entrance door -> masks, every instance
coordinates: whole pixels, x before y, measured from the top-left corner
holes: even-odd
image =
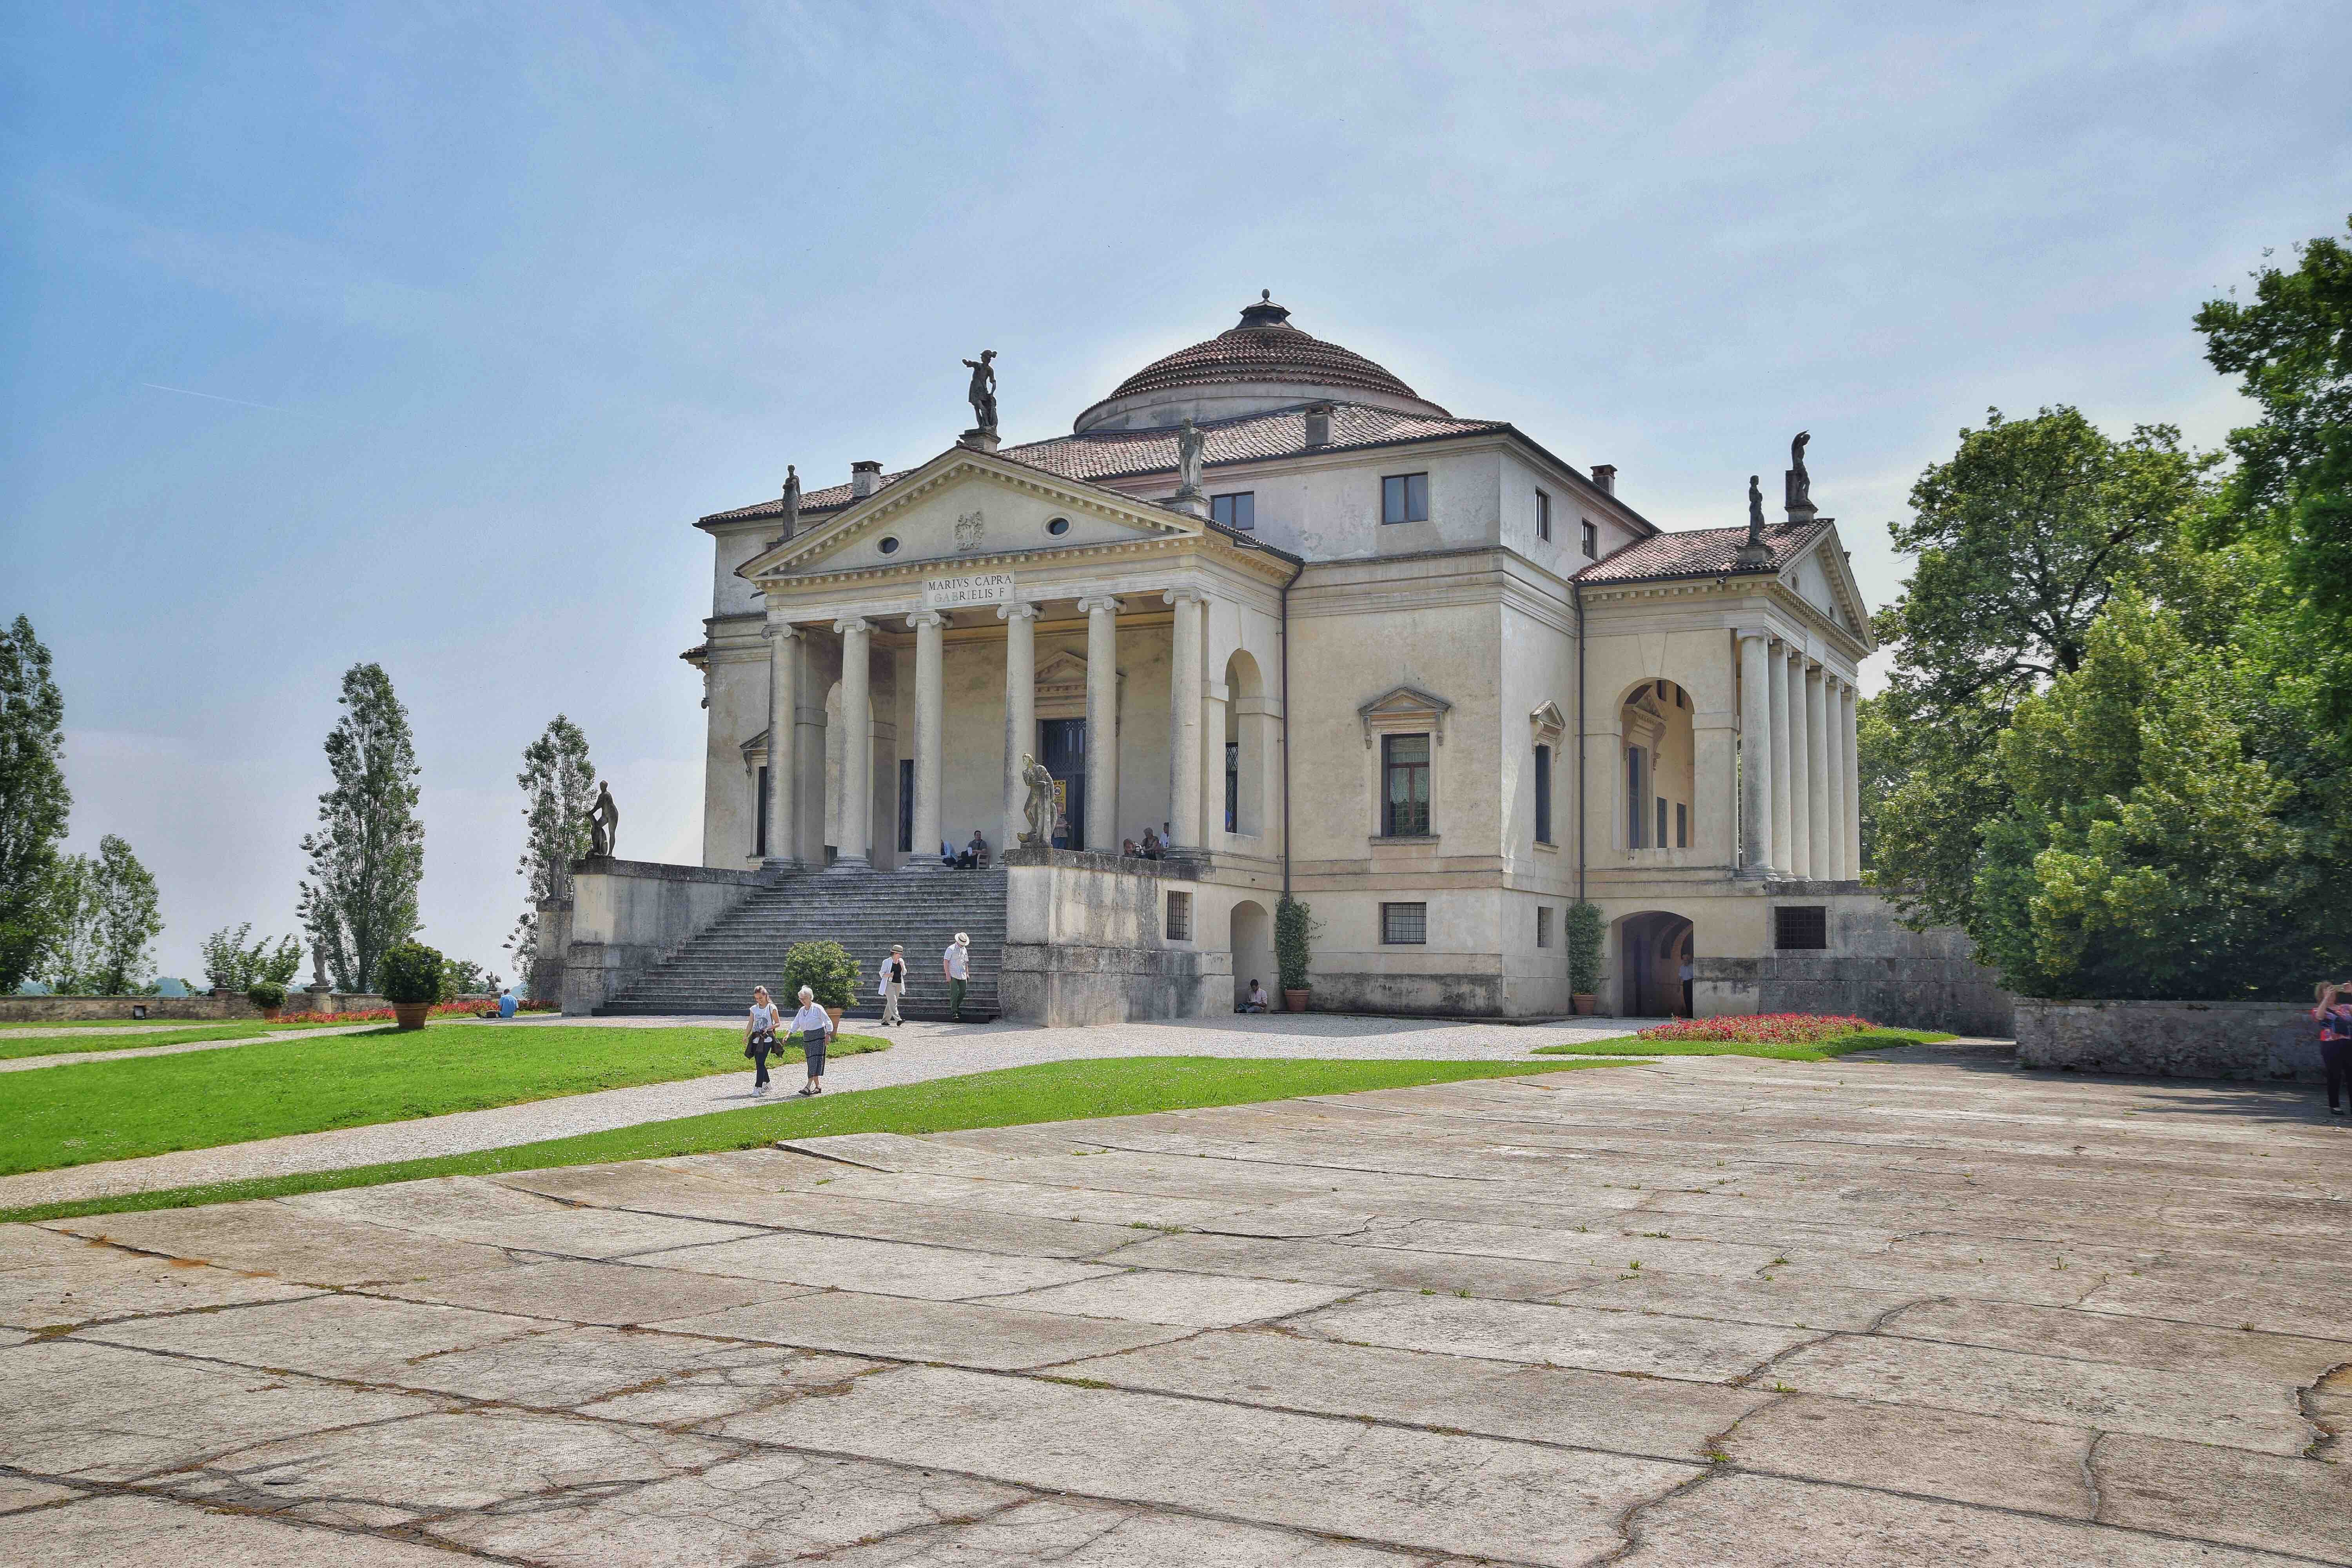
[[[1057,825],[1053,842],[1056,847],[1087,848],[1085,813],[1086,719],[1046,719],[1039,722],[1039,760],[1055,779],[1064,796],[1062,822]]]

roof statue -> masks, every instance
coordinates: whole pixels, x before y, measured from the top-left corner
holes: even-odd
[[[1750,475],[1748,491],[1748,532],[1746,541],[1738,552],[1738,562],[1741,569],[1769,568],[1772,560],[1771,552],[1764,539],[1764,522],[1759,475]]]
[[[965,360],[961,362],[972,371],[967,395],[974,413],[976,432],[995,435],[999,427],[995,374],[992,368],[995,351],[984,350],[978,360]]]
[[[788,464],[788,474],[782,489],[782,531],[775,542],[780,543],[792,539],[798,531],[800,509],[803,492],[801,483],[797,477],[796,466]]]
[[[1790,521],[1810,521],[1815,512],[1810,496],[1810,477],[1805,461],[1805,451],[1810,440],[1809,432],[1801,431],[1792,439],[1790,452],[1791,466],[1786,475],[1785,504]]]
[[[1188,416],[1180,423],[1177,439],[1178,469],[1180,478],[1179,499],[1190,499],[1200,495],[1205,449],[1205,437]]]

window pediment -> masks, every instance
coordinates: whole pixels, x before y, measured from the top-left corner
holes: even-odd
[[[1412,686],[1401,685],[1359,707],[1367,750],[1370,748],[1377,734],[1428,731],[1435,743],[1443,745],[1443,723],[1453,704],[1444,699]]]
[[[1529,720],[1536,742],[1539,743],[1556,742],[1566,732],[1567,718],[1555,701],[1547,700],[1530,711]]]

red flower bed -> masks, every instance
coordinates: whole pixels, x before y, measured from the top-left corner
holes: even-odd
[[[1664,1041],[1716,1041],[1762,1044],[1809,1045],[1876,1028],[1871,1021],[1856,1016],[1774,1014],[1678,1020],[1640,1031],[1639,1038]]]
[[[310,1012],[283,1013],[276,1022],[286,1024],[351,1024],[394,1021],[394,1013],[389,1007],[333,1013]],[[499,1016],[496,1000],[467,999],[433,1004],[427,1016],[431,1017],[463,1016],[488,1018]],[[518,1013],[548,1013],[555,1010],[551,1005],[525,1002],[519,1005]]]

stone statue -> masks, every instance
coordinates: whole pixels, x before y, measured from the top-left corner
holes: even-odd
[[[996,377],[992,365],[996,353],[992,351],[983,351],[979,360],[965,360],[961,362],[972,370],[967,395],[974,412],[976,430],[993,435],[998,429],[998,411],[996,393]]]
[[[1809,432],[1801,431],[1793,439],[1791,445],[1791,466],[1787,474],[1786,491],[1786,506],[1794,521],[1799,512],[1810,516],[1813,510],[1810,499],[1810,478],[1805,460],[1805,451],[1810,440]]]
[[[1760,476],[1750,475],[1748,493],[1748,544],[1759,546],[1763,542],[1764,521],[1759,479]]]
[[[1029,829],[1020,836],[1021,847],[1045,847],[1050,845],[1056,814],[1054,798],[1054,780],[1048,770],[1032,755],[1024,754],[1022,777],[1027,790],[1024,812]]]
[[[331,989],[325,973],[323,951],[314,944],[313,958],[313,975],[310,990],[326,991]]]
[[[608,783],[600,783],[598,796],[585,817],[592,836],[588,853],[591,858],[605,858],[614,855],[617,837],[618,811],[611,795]]]
[[[1192,497],[1200,494],[1206,439],[1189,416],[1180,423],[1177,438],[1178,462],[1180,476],[1179,497]]]
[[[788,464],[788,476],[783,487],[782,501],[783,522],[783,538],[789,539],[796,533],[803,491],[801,483],[797,478],[796,466]]]

